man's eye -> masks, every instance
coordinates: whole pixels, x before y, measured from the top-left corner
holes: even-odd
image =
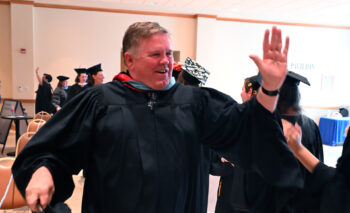
[[[173,54],[173,52],[167,52],[166,55],[168,56],[172,56]]]

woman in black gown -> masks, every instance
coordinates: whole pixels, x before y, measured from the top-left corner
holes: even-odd
[[[350,140],[349,131],[347,132],[347,136],[344,143],[342,154],[337,163],[336,168],[329,167],[316,158],[301,142],[302,135],[302,131],[299,125],[294,125],[283,119],[283,128],[289,146],[298,159],[311,174],[310,181],[307,192],[304,188],[305,197],[308,201],[308,203],[305,202],[304,208],[309,208],[312,204],[312,211],[320,213],[346,213],[350,212]]]
[[[68,101],[74,97],[85,89],[87,85],[87,78],[88,80],[87,70],[84,68],[75,68],[77,69],[73,69],[77,72],[77,76],[75,80],[75,84],[69,87],[68,94],[68,96],[67,101]]]

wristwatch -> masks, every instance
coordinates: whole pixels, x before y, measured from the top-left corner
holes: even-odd
[[[267,95],[270,96],[275,96],[279,94],[280,90],[279,89],[272,91],[267,90],[263,87],[260,88],[262,88],[262,92]]]

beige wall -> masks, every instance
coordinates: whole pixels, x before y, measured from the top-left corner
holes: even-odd
[[[12,97],[12,83],[11,50],[11,35],[10,30],[11,26],[10,22],[10,5],[0,4],[0,27],[1,31],[0,38],[0,82],[1,80],[0,89],[0,93],[2,97],[3,98],[8,97]]]
[[[77,67],[88,67],[101,62],[106,76],[106,81],[110,81],[120,70],[120,53],[122,46],[122,37],[125,31],[130,24],[137,21],[156,21],[167,28],[171,33],[173,44],[173,49],[181,52],[180,58],[183,62],[186,56],[194,57],[195,53],[195,30],[196,20],[193,18],[182,18],[159,16],[114,13],[56,9],[40,8],[35,8],[34,34],[35,36],[35,65],[40,67],[41,73],[46,72],[52,74],[54,78],[51,86],[55,87],[57,83],[56,75],[62,74],[70,77],[69,84],[73,84],[76,74],[73,69]]]
[[[11,46],[12,60],[13,98],[18,99],[31,99],[35,98],[34,91],[34,74],[33,67],[34,69],[33,38],[33,6],[25,4],[11,4]],[[25,50],[25,52],[21,52],[21,48]]]
[[[110,81],[120,70],[120,56],[122,37],[127,27],[135,21],[157,21],[171,32],[173,43],[173,49],[181,51],[180,61],[184,61],[187,56],[192,57],[212,72],[206,86],[216,88],[230,95],[240,102],[240,93],[244,78],[253,75],[257,72],[256,65],[249,59],[249,54],[262,55],[262,42],[264,30],[271,27],[271,24],[252,23],[222,20],[211,17],[171,16],[145,15],[126,13],[50,8],[30,5],[32,9],[33,63],[31,70],[27,70],[24,75],[26,80],[29,81],[28,86],[33,85],[25,99],[35,99],[34,91],[38,83],[34,78],[34,67],[40,66],[40,73],[46,72],[52,74],[54,78],[52,84],[54,88],[57,83],[56,75],[66,75],[70,77],[70,84],[72,84],[76,75],[72,68],[79,67],[88,67],[101,62],[106,75],[106,81]],[[278,25],[283,31],[283,35],[289,35],[291,39],[288,68],[308,77],[313,87],[300,86],[302,93],[302,104],[310,106],[335,106],[343,104],[350,104],[350,98],[343,95],[343,91],[347,91],[347,79],[349,79],[350,72],[346,62],[350,55],[350,30],[346,28],[340,29],[335,28],[289,25]],[[10,10],[9,5],[0,5],[1,25],[8,35],[0,38],[1,44],[7,47],[1,48],[0,52],[6,60],[1,60],[0,77],[6,79],[12,79],[11,73],[17,76],[19,72],[7,61],[15,61],[10,54],[10,33],[9,28]],[[3,96],[15,96],[10,83],[8,87],[2,89]],[[309,65],[313,67],[307,70],[297,65],[305,66]],[[14,90],[18,88],[13,80]],[[8,69],[12,72],[3,72]],[[25,33],[30,35],[30,30]],[[17,48],[12,48],[14,52]]]

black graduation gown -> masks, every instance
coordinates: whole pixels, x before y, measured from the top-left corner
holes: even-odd
[[[237,104],[228,96],[210,88],[197,88],[176,83],[169,91],[159,92],[139,92],[126,87],[119,80],[89,88],[70,101],[36,133],[28,144],[16,159],[12,169],[17,186],[23,194],[34,170],[45,164],[52,174],[55,185],[55,192],[52,199],[53,204],[66,199],[71,195],[74,187],[71,174],[77,174],[82,169],[86,169],[86,175],[83,198],[82,211],[92,213],[108,212],[179,213],[203,213],[207,211],[206,193],[208,174],[203,165],[202,144],[206,144],[243,168],[252,169],[259,173],[265,181],[282,189],[294,190],[302,187],[303,183],[296,160],[286,144],[282,131],[280,119],[277,113],[271,113],[264,108],[254,99],[241,105]]]
[[[39,84],[36,97],[35,108],[35,113],[37,113],[41,111],[45,111],[46,112],[51,113],[55,112],[55,109],[51,102],[52,98],[52,95],[53,91],[51,85],[47,82],[43,80],[42,83],[42,85]]]
[[[338,159],[337,168],[329,167],[321,162],[317,165],[311,177],[310,185],[307,192],[305,192],[306,196],[305,196],[309,203],[305,208],[310,208],[313,212],[322,213],[350,213],[350,131],[349,131],[346,138],[343,147],[342,156]]]
[[[302,144],[317,158],[322,162],[324,161],[323,148],[322,141],[319,129],[316,123],[311,119],[304,115],[286,116],[282,115],[281,117],[293,123],[297,122],[300,126],[302,131]],[[305,169],[300,162],[301,167],[301,171],[305,181],[304,189],[297,194],[293,202],[290,203],[293,208],[295,213],[319,213],[319,211],[314,211],[314,206],[313,208],[314,203],[308,199],[311,190],[310,186],[312,185],[311,173]]]
[[[277,207],[282,204],[284,205],[283,212],[292,212],[296,213],[309,212],[313,212],[304,207],[310,203],[301,192],[293,198],[288,193],[284,199],[278,189],[265,183],[257,173],[250,171],[245,171],[239,168],[230,166],[226,163],[220,163],[218,157],[215,157],[212,163],[212,174],[221,176],[216,207],[216,213],[222,213],[231,212],[234,210],[250,210],[250,212],[273,212]],[[281,117],[293,123],[297,122],[302,127],[302,142],[305,147],[323,163],[323,148],[320,133],[318,127],[313,120],[304,115],[286,116],[282,115]],[[301,172],[306,182],[305,187],[310,185],[310,174],[301,164]]]
[[[81,86],[77,83],[69,87],[68,91],[67,94],[68,92],[67,101],[69,101],[70,100],[81,92],[88,87],[87,86],[86,84],[84,87]]]

